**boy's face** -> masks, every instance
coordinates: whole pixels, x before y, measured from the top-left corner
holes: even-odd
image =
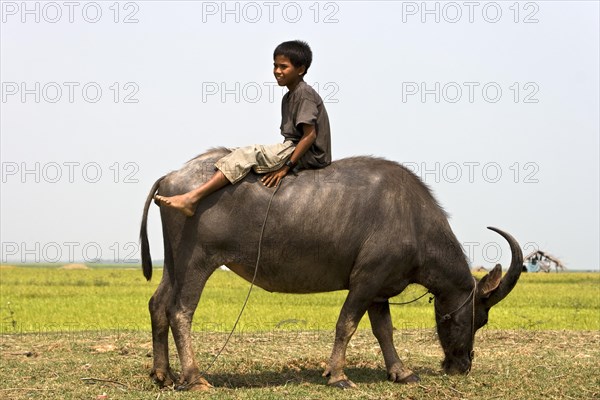
[[[274,68],[273,72],[279,86],[286,86],[289,90],[293,90],[296,86],[302,79],[305,70],[304,66],[297,67],[299,68],[294,67],[290,60],[286,57],[282,55],[279,55],[274,58]]]

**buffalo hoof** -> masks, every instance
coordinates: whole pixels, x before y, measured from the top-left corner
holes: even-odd
[[[411,384],[416,383],[420,381],[420,379],[416,374],[412,373],[411,374],[405,377],[395,381],[395,382],[405,384]]]
[[[388,369],[388,373],[387,377],[390,382],[406,384],[419,382],[420,378],[409,369],[405,368],[400,364],[395,365]]]
[[[168,367],[167,371],[161,370],[152,370],[150,376],[154,383],[161,387],[168,387],[173,386],[175,381],[178,379],[176,374]]]
[[[340,389],[351,389],[356,387],[356,384],[355,384],[351,381],[347,379],[343,379],[335,382],[330,382],[329,381],[328,386],[333,387]]]
[[[214,387],[202,377],[198,377],[198,378],[191,380],[190,383],[183,383],[175,387],[175,390],[180,391],[205,391]]]

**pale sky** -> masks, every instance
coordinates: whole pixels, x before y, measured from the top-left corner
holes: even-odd
[[[595,1],[475,2],[344,2],[165,2],[157,1],[113,2],[1,2],[0,77],[2,84],[0,117],[2,182],[0,231],[3,263],[26,262],[139,261],[138,234],[144,200],[154,180],[210,147],[279,142],[280,102],[284,92],[273,83],[272,52],[278,43],[295,38],[308,41],[315,57],[305,80],[320,92],[330,116],[334,159],[357,155],[374,155],[403,163],[423,178],[448,213],[454,231],[474,265],[493,266],[496,262],[509,263],[508,245],[485,226],[496,226],[513,234],[527,253],[538,248],[561,258],[570,269],[599,269],[599,3]],[[152,206],[149,231],[154,259],[163,258],[158,208]]]

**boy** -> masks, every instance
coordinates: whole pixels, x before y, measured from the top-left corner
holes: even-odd
[[[188,217],[193,215],[199,201],[205,197],[228,184],[235,184],[249,173],[251,169],[260,174],[265,174],[260,181],[267,187],[277,186],[287,173],[296,168],[321,168],[331,164],[330,130],[328,116],[322,100],[318,93],[303,80],[312,61],[312,52],[307,43],[302,41],[289,41],[280,44],[274,51],[274,75],[279,86],[285,86],[289,89],[282,99],[282,112],[281,133],[284,137],[284,143],[269,145],[256,145],[239,148],[216,162],[215,166],[217,170],[209,180],[199,187],[185,194],[168,197],[156,195],[155,198],[159,204],[177,209]]]

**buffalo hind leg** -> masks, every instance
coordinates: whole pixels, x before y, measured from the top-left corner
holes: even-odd
[[[191,275],[178,277],[177,282],[174,286],[174,301],[169,308],[168,315],[170,325],[180,360],[182,371],[179,380],[177,389],[182,390],[205,390],[212,387],[200,374],[199,368],[195,358],[192,340],[191,331],[192,319],[200,298],[202,291],[210,273],[205,276]],[[183,270],[192,271],[193,267]]]
[[[151,318],[153,347],[153,367],[150,376],[161,387],[168,386],[172,386],[177,379],[176,375],[171,369],[169,363],[168,341],[169,323],[167,316],[167,308],[171,302],[171,286],[166,267],[163,273],[163,278],[149,302],[149,309]]]
[[[355,332],[362,316],[364,315],[371,301],[350,291],[341,310],[336,326],[335,340],[328,367],[323,374],[323,376],[329,377],[328,385],[344,389],[357,386],[344,374],[344,368],[346,361],[346,353],[347,347],[352,336]]]
[[[389,381],[401,383],[411,383],[419,381],[419,377],[410,370],[404,367],[397,353],[393,343],[393,328],[389,306],[387,299],[385,302],[376,302],[371,304],[368,309],[368,315],[372,326],[372,330],[380,345],[384,358]]]

